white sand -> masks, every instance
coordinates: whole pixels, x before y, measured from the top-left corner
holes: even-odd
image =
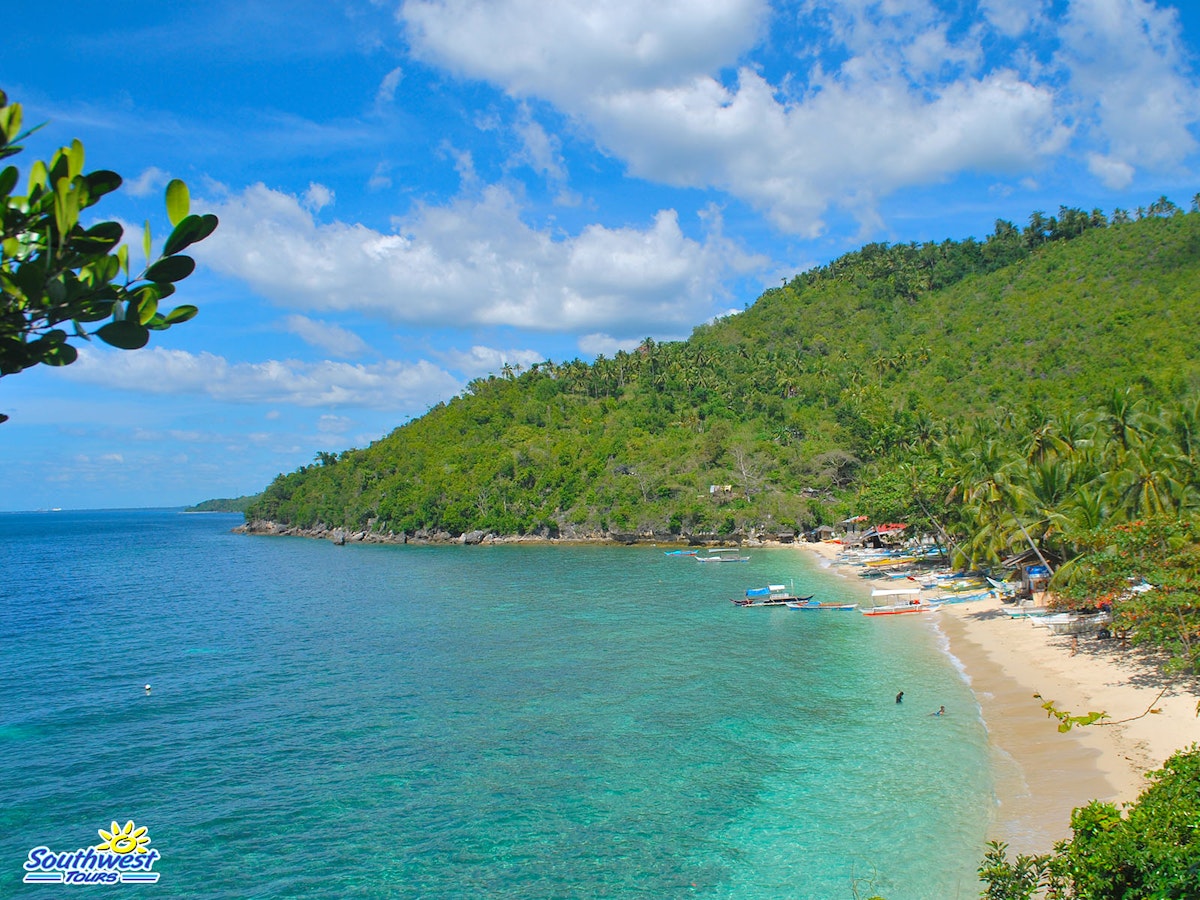
[[[1200,742],[1199,695],[1168,680],[1135,648],[1121,647],[1118,640],[1053,635],[1048,628],[1004,615],[999,599],[988,599],[946,606],[930,614],[948,637],[951,653],[962,663],[981,708],[993,747],[998,805],[989,839],[1005,840],[1014,852],[1046,852],[1057,839],[1070,837],[1070,810],[1095,799],[1121,803],[1133,801],[1146,786],[1145,773],[1158,767],[1177,750]],[[1079,716],[1097,710],[1108,714],[1110,724],[1095,724],[1060,733],[1057,722],[1041,706],[1051,700],[1057,709]],[[830,558],[841,548],[830,544],[805,545]]]

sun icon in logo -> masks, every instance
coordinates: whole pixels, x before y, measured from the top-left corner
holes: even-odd
[[[146,847],[150,842],[146,827],[135,828],[134,822],[130,819],[122,829],[115,820],[111,824],[111,832],[99,828],[98,833],[104,840],[101,844],[96,845],[95,849],[108,850],[116,854],[139,853],[148,853]]]

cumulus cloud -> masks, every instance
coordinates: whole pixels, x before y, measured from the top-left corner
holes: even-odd
[[[932,0],[811,0],[769,8],[765,0],[716,0],[707,4],[613,0],[594,10],[592,0],[405,0],[400,14],[415,55],[462,76],[489,81],[515,97],[548,100],[591,132],[602,148],[622,159],[634,175],[673,186],[719,189],[751,203],[787,232],[817,235],[827,209],[838,204],[870,220],[875,199],[909,186],[932,184],[971,171],[1015,176],[1036,171],[1072,145],[1112,162],[1091,169],[1111,185],[1123,165],[1170,166],[1195,149],[1189,130],[1198,117],[1197,90],[1180,52],[1177,15],[1146,0],[1071,0],[1065,8],[1019,0],[982,0],[979,8]],[[770,71],[754,58],[772,24],[804,43],[782,71]]]
[[[253,404],[285,404],[306,407],[357,407],[404,411],[419,410],[456,392],[462,384],[446,372],[424,360],[411,363],[390,361],[371,366],[327,361],[311,363],[273,360],[256,363],[232,363],[220,356],[205,352],[197,354],[155,347],[132,352],[111,352],[82,348],[76,364],[64,370],[67,378],[104,387],[168,395],[195,394],[226,402]]]
[[[466,351],[450,351],[434,354],[442,363],[452,370],[460,373],[468,379],[491,374],[500,375],[504,370],[506,365],[523,370],[546,359],[545,354],[532,350],[504,350],[477,345]]]
[[[689,0],[607,0],[603,4],[582,0],[405,0],[400,11],[414,52],[421,58],[468,76],[498,83],[518,95],[546,98],[569,110],[577,108],[581,99],[598,93],[651,88],[677,80],[682,73],[708,72],[735,63],[740,54],[755,44],[766,24],[770,8],[765,0],[711,0],[700,5]]]
[[[1178,164],[1198,147],[1190,129],[1200,122],[1200,101],[1195,80],[1187,71],[1177,10],[1170,8],[1161,9],[1146,0],[1073,0],[1062,28],[1061,63],[1070,74],[1070,84],[1081,118],[1094,129],[1105,145],[1105,152],[1089,161],[1090,169],[1113,188],[1127,186],[1135,167],[1165,168]]]
[[[304,206],[315,213],[334,202],[335,196],[333,191],[324,185],[312,181],[304,195]]]
[[[299,199],[259,184],[215,208],[222,226],[206,243],[206,263],[249,282],[258,292],[280,305],[314,311],[353,311],[399,324],[509,326],[544,332],[601,330],[620,336],[687,332],[693,323],[709,314],[725,274],[763,264],[761,259],[745,255],[708,222],[709,235],[703,243],[685,236],[674,211],[661,210],[645,228],[588,226],[575,236],[563,237],[526,225],[517,199],[502,186],[488,186],[443,206],[420,206],[387,234],[359,224],[318,223]]]

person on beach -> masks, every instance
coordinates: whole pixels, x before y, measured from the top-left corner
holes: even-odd
[[[895,698],[895,704],[901,704],[903,700],[904,691],[900,691]]]
[[[945,714],[946,710],[944,705],[941,705],[938,711],[931,713],[932,716],[941,716]]]

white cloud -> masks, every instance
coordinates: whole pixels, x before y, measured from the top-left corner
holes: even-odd
[[[468,379],[491,374],[498,375],[503,372],[505,365],[515,366],[523,370],[546,359],[546,354],[533,350],[503,350],[476,345],[468,351],[451,351],[434,354],[442,363],[452,370],[460,373]]]
[[[1198,147],[1190,129],[1200,122],[1200,90],[1187,70],[1177,10],[1160,8],[1145,0],[1073,0],[1061,32],[1063,47],[1059,61],[1071,75],[1071,87],[1081,116],[1104,144],[1106,151],[1099,164],[1089,161],[1089,167],[1111,186],[1125,186],[1135,167],[1167,168],[1178,164]]]
[[[382,80],[378,89],[375,100],[378,107],[387,106],[394,102],[397,89],[403,77],[403,70],[399,66],[389,71]]]
[[[1092,167],[1110,185],[1118,182],[1119,164],[1164,166],[1178,163],[1197,146],[1189,130],[1200,114],[1197,91],[1181,52],[1177,14],[1145,0],[1071,0],[1066,9],[1034,0],[981,0],[980,7],[929,0],[807,0],[778,6],[773,15],[781,30],[802,44],[786,72],[771,72],[754,61],[772,12],[761,0],[718,0],[707,4],[613,0],[594,10],[592,0],[405,0],[400,13],[415,55],[463,76],[490,81],[516,98],[548,100],[594,135],[601,147],[623,160],[633,175],[679,187],[716,188],[749,202],[787,232],[816,235],[830,206],[847,208],[869,224],[877,199],[905,187],[941,182],[972,171],[1008,176],[1033,174],[1075,142],[1081,155],[1102,152],[1117,168]]]
[[[129,192],[134,197],[145,197],[157,191],[164,190],[169,180],[169,173],[152,166],[143,171],[137,178],[123,182],[123,189]]]
[[[1040,17],[1040,12],[1044,5],[1040,0],[981,0],[980,7],[987,20],[1001,35],[1011,38],[1020,36],[1033,27]]]
[[[852,83],[832,82],[801,104],[785,106],[778,102],[771,88],[757,72],[741,70],[737,90],[728,90],[711,79],[698,79],[684,88],[607,98],[605,108],[596,108],[596,117],[610,142],[628,159],[634,174],[682,186],[717,186],[749,201],[785,230],[812,235],[820,231],[822,212],[834,201],[853,207],[861,199],[885,195],[904,185],[930,184],[965,170],[1019,171],[1061,147],[1067,133],[1055,124],[1053,93],[1026,83],[1010,71],[950,84],[932,98],[897,82],[875,82],[868,90]]]
[[[326,435],[341,435],[348,431],[354,424],[353,420],[343,416],[338,416],[327,414],[320,416],[316,424],[317,431]]]
[[[392,187],[391,170],[391,164],[387,161],[382,161],[377,164],[367,185],[369,190],[373,192]]]
[[[553,333],[597,329],[623,336],[684,332],[710,312],[725,274],[764,262],[745,255],[710,226],[704,244],[684,236],[673,210],[660,211],[646,228],[590,226],[574,237],[562,238],[526,225],[515,197],[503,187],[492,186],[443,206],[420,206],[391,233],[382,233],[358,224],[319,224],[295,197],[257,185],[214,209],[222,225],[206,243],[206,264],[243,279],[264,296],[283,306],[320,311],[353,311],[399,323],[464,326],[497,324]]]
[[[713,0],[700,4],[686,0],[607,0],[602,4],[584,0],[405,0],[400,13],[416,55],[462,74],[500,84],[518,96],[541,96],[571,110],[579,106],[581,99],[599,93],[651,87],[734,64],[741,53],[753,46],[764,28],[769,10],[766,0]]]
[[[567,176],[565,164],[562,159],[557,139],[547,133],[543,127],[533,119],[527,107],[523,107],[517,130],[523,142],[523,151],[518,160],[525,163],[552,182],[564,182]]]
[[[334,202],[335,196],[333,191],[324,185],[312,181],[304,195],[304,203],[305,207],[315,213]]]
[[[419,410],[455,393],[462,386],[460,381],[424,360],[413,363],[391,361],[369,366],[327,361],[312,363],[271,360],[259,363],[231,363],[222,357],[206,352],[196,354],[156,347],[130,352],[112,352],[81,348],[77,363],[64,370],[65,377],[103,387],[169,395],[199,394],[224,402],[254,404],[286,404],[304,407],[359,407],[404,411]]]
[[[361,356],[370,352],[370,347],[357,335],[337,325],[296,314],[285,317],[283,325],[285,330],[299,337],[307,343],[332,355],[342,358]]]
[[[1128,187],[1133,179],[1135,171],[1133,166],[1119,159],[1097,153],[1088,154],[1087,161],[1088,169],[1104,184],[1111,189],[1120,190]]]
[[[588,356],[595,356],[604,355],[610,357],[623,350],[629,352],[635,349],[644,339],[632,339],[618,340],[606,334],[600,333],[595,333],[581,336],[578,343],[581,351]]]
[[[834,202],[867,214],[874,199],[905,186],[933,183],[970,169],[1009,172],[1032,167],[1062,147],[1067,134],[1058,121],[1052,90],[1026,82],[1011,67],[980,71],[983,50],[976,29],[951,39],[952,18],[927,0],[806,2],[796,14],[802,27],[819,25],[814,53],[839,60],[831,69],[818,62],[774,85],[757,69],[743,64],[732,87],[722,75],[748,53],[763,34],[768,8],[755,0],[727,0],[708,4],[616,2],[590,13],[586,0],[546,3],[529,0],[408,0],[401,9],[416,53],[461,74],[492,81],[516,96],[545,98],[591,127],[601,144],[627,162],[632,174],[676,186],[720,189],[750,202],[786,231],[814,235],[822,229],[822,213]]]

